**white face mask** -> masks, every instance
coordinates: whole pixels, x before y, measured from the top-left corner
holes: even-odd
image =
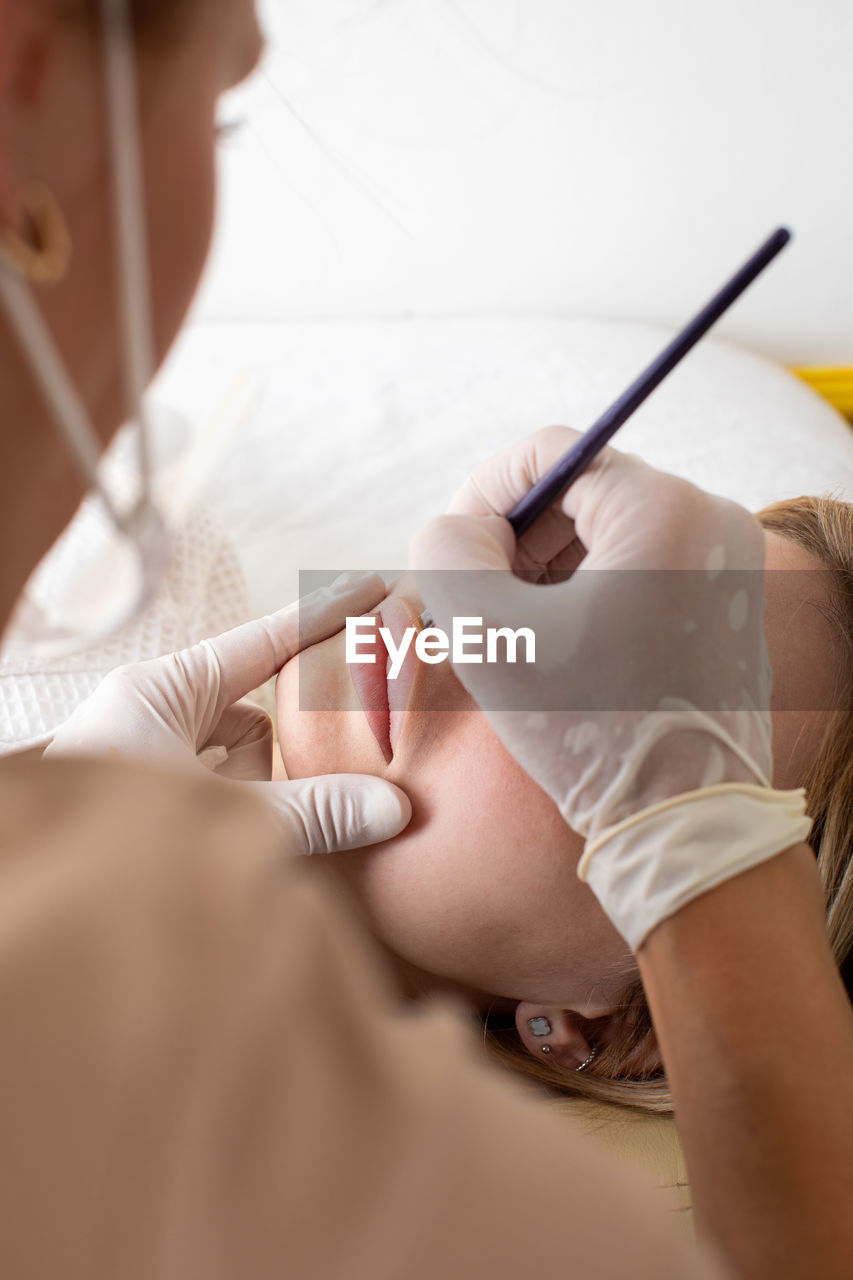
[[[136,440],[139,482],[129,501],[112,491],[99,465],[102,446],[27,282],[0,266],[0,300],[60,431],[111,527],[110,537],[99,540],[90,557],[80,556],[66,566],[66,588],[59,598],[39,591],[39,570],[26,585],[3,639],[3,649],[44,657],[77,651],[106,638],[133,619],[149,601],[162,581],[168,562],[169,535],[151,496],[150,427],[143,398],[155,365],[138,115],[135,51],[127,0],[101,0],[116,232],[119,311],[126,391]]]

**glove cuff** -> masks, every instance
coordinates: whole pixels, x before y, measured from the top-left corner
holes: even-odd
[[[578,866],[578,877],[590,885],[613,923],[636,952],[653,928],[696,897],[807,838],[811,828],[804,788],[784,791],[743,783],[730,783],[689,792],[650,807],[601,832],[586,848]]]

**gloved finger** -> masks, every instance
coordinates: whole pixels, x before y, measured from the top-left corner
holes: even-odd
[[[511,573],[516,541],[508,521],[500,517],[449,515],[434,519],[414,536],[410,545],[409,561],[419,593],[436,625],[450,635],[454,617],[484,616],[483,608],[489,613],[511,611],[509,597],[514,596],[514,587],[524,585]],[[499,602],[496,607],[495,591]]]
[[[384,842],[398,834],[408,825],[412,815],[411,803],[405,793],[392,784],[372,775],[326,775],[297,781],[248,784],[274,812],[281,830],[287,853],[304,856],[348,850]]]
[[[519,623],[535,604],[557,603],[556,588],[543,589],[518,579],[512,570],[516,541],[509,523],[502,518],[447,515],[433,520],[411,540],[410,563],[419,592],[436,624],[450,634],[455,616],[480,616],[486,626]]]
[[[581,433],[563,426],[552,426],[538,431],[495,455],[475,470],[450,502],[449,513],[480,516],[508,514],[542,477],[579,439]],[[557,503],[543,514],[519,541],[513,565],[517,572],[545,581],[571,573],[583,558],[585,551],[572,522]]]
[[[705,569],[710,552],[727,569],[763,569],[765,537],[756,518],[735,502],[707,493],[683,479],[652,467],[636,455],[606,449],[589,469],[580,475],[563,497],[560,506],[573,523],[589,553],[583,569]]]
[[[227,708],[270,679],[300,650],[315,644],[342,629],[347,616],[360,616],[370,611],[384,597],[386,590],[383,579],[376,573],[366,574],[344,574],[329,587],[323,588],[272,615],[247,623],[204,644],[211,652],[220,670],[219,689],[214,711],[214,720]]]
[[[199,760],[221,776],[243,781],[269,781],[272,776],[274,735],[271,718],[263,709],[246,700],[242,700],[226,709],[199,755]]]
[[[577,624],[582,605],[576,600],[578,583],[568,581],[561,586],[542,587],[517,578],[511,568],[516,540],[507,521],[499,518],[446,515],[433,520],[411,540],[410,559],[418,589],[436,625],[451,634],[454,617],[480,617],[485,628],[496,627],[526,628],[534,633],[536,661],[546,669],[559,662]],[[517,667],[481,663],[454,667],[457,676],[483,707],[483,696],[501,684],[518,682]]]
[[[537,431],[492,456],[474,470],[451,500],[447,513],[479,516],[496,515],[505,516],[512,507],[525,496],[546,471],[580,439],[581,433],[565,426],[550,426]]]

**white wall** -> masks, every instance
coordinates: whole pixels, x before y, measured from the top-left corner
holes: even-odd
[[[195,320],[276,319],[350,315],[551,313],[681,323],[776,224],[786,221],[797,240],[717,332],[788,361],[853,363],[853,108],[850,84],[853,14],[851,0],[373,0],[266,0],[262,7],[272,44],[262,73],[223,113],[247,116],[245,133],[223,149],[223,211],[212,270],[196,309]]]

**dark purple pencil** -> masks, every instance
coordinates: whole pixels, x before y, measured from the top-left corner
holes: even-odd
[[[560,498],[620,428],[693,347],[789,242],[793,234],[782,226],[770,236],[740,269],[670,343],[651,364],[621,395],[507,515],[517,538],[521,537],[554,501]],[[424,625],[431,625],[430,614],[426,610],[421,619]]]
[[[791,238],[791,231],[779,227],[741,268],[671,342],[652,363],[620,396],[512,510],[507,517],[517,537],[521,537],[552,503],[558,499],[644,401],[785,246]]]

